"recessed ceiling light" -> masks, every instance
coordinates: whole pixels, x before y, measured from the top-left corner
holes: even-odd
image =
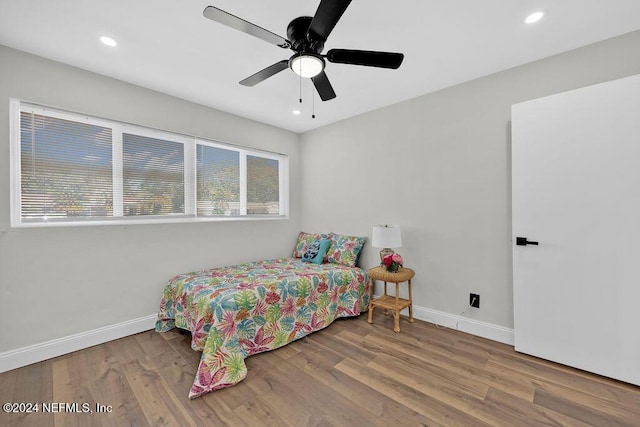
[[[538,11],[529,15],[525,20],[525,21],[527,24],[531,24],[539,21],[544,16],[544,12],[540,11]]]
[[[295,115],[300,115],[301,113],[301,111],[296,109],[292,111],[292,114]]]
[[[108,46],[113,47],[117,45],[117,42],[112,38],[106,36],[102,36],[101,38],[100,36],[100,41],[104,44]]]

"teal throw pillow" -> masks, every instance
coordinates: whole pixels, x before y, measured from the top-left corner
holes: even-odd
[[[317,264],[322,264],[325,256],[328,250],[332,240],[323,239],[321,240],[316,240],[311,243],[303,254],[302,259],[303,262],[309,262]]]

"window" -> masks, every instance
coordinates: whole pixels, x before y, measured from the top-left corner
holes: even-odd
[[[277,218],[287,216],[288,160],[285,156],[182,135],[65,112],[12,100],[12,163],[12,226],[88,224],[138,221],[155,222],[259,218]]]
[[[136,135],[123,133],[123,207],[125,216],[158,215],[176,215],[185,214],[184,191],[184,149],[181,143]]]
[[[112,197],[113,189],[112,168],[111,129],[87,123],[81,123],[58,118],[21,112],[20,121],[21,216],[24,220],[108,216],[112,216]]]
[[[208,145],[197,144],[197,213],[201,216],[235,216],[240,215],[240,152]]]
[[[277,212],[279,203],[279,181],[278,162],[277,160],[254,156],[247,156],[247,212],[253,214],[272,214]]]

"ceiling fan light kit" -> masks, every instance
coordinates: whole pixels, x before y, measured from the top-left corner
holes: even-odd
[[[294,73],[304,78],[311,78],[316,76],[324,70],[325,66],[325,61],[320,55],[307,53],[297,53],[290,58],[289,62],[289,66]]]
[[[203,15],[207,18],[229,27],[261,39],[280,48],[291,49],[296,53],[287,60],[282,60],[240,81],[243,86],[253,86],[282,71],[288,67],[296,74],[302,77],[311,79],[321,99],[325,101],[335,98],[335,93],[325,71],[326,62],[394,69],[399,68],[405,56],[401,53],[342,49],[330,49],[325,56],[321,54],[327,38],[349,5],[352,0],[321,0],[314,17],[305,16],[296,18],[290,22],[287,28],[287,39],[245,20],[213,6],[204,8]]]

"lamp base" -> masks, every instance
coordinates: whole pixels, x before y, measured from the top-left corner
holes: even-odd
[[[384,257],[390,254],[394,254],[395,253],[392,249],[388,248],[383,248],[380,252],[380,264],[383,265],[383,261]]]

